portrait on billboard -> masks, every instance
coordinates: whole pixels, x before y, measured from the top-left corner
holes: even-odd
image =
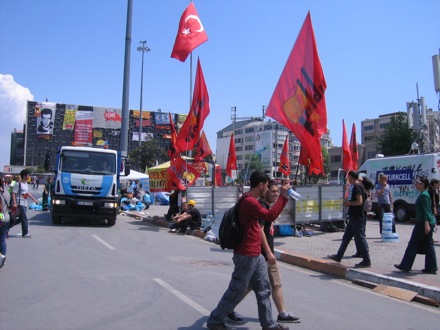
[[[40,111],[40,115],[41,116],[37,117],[37,134],[41,134],[52,135],[53,133],[54,121],[53,123],[54,117],[54,113],[53,109],[49,108],[44,108]]]

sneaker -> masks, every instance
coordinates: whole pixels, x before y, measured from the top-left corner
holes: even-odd
[[[218,330],[231,329],[223,323],[207,323],[207,328],[211,330]]]
[[[265,327],[261,328],[264,330],[289,330],[289,327],[285,326],[281,323],[277,323],[275,326],[269,327]]]
[[[170,229],[169,231],[170,233],[174,233],[178,230],[174,229]]]
[[[31,238],[32,237],[31,234],[28,233],[23,236],[21,237],[26,238]]]
[[[241,315],[237,313],[235,311],[230,313],[229,313],[225,319],[225,321],[232,323],[242,325],[240,324],[245,324],[246,322],[241,316]]]
[[[302,320],[298,317],[294,317],[291,313],[287,313],[286,316],[278,315],[277,321],[279,322],[292,323],[300,323],[300,320]]]
[[[328,255],[327,257],[332,260],[337,262],[341,262],[341,258],[340,258],[336,255]]]
[[[0,267],[1,269],[4,265],[5,264],[6,256],[2,255],[0,255]]]
[[[371,262],[365,261],[363,261],[357,264],[355,264],[355,268],[370,268],[371,266]]]

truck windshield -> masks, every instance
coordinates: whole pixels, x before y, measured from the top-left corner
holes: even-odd
[[[62,154],[60,165],[60,171],[65,172],[74,173],[89,174],[93,174],[114,175],[116,172],[116,156],[113,154],[95,152],[75,151],[67,151]]]

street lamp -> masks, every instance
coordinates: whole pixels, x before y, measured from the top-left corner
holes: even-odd
[[[141,52],[142,52],[142,58],[141,75],[141,79],[140,98],[140,105],[139,124],[139,147],[141,146],[141,142],[142,142],[141,138],[142,134],[142,108],[143,98],[142,100],[143,92],[143,81],[144,61],[144,54],[145,52],[149,52],[150,50],[146,45],[146,41],[144,40],[145,41],[140,41],[140,44],[143,44],[136,49]],[[139,164],[140,166],[140,161]]]

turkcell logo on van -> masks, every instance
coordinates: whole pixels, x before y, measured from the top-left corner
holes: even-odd
[[[409,185],[413,183],[413,170],[411,169],[406,169],[404,170],[382,171],[378,171],[377,174],[377,179],[378,181],[378,176],[381,172],[388,176],[388,184],[391,185]]]

